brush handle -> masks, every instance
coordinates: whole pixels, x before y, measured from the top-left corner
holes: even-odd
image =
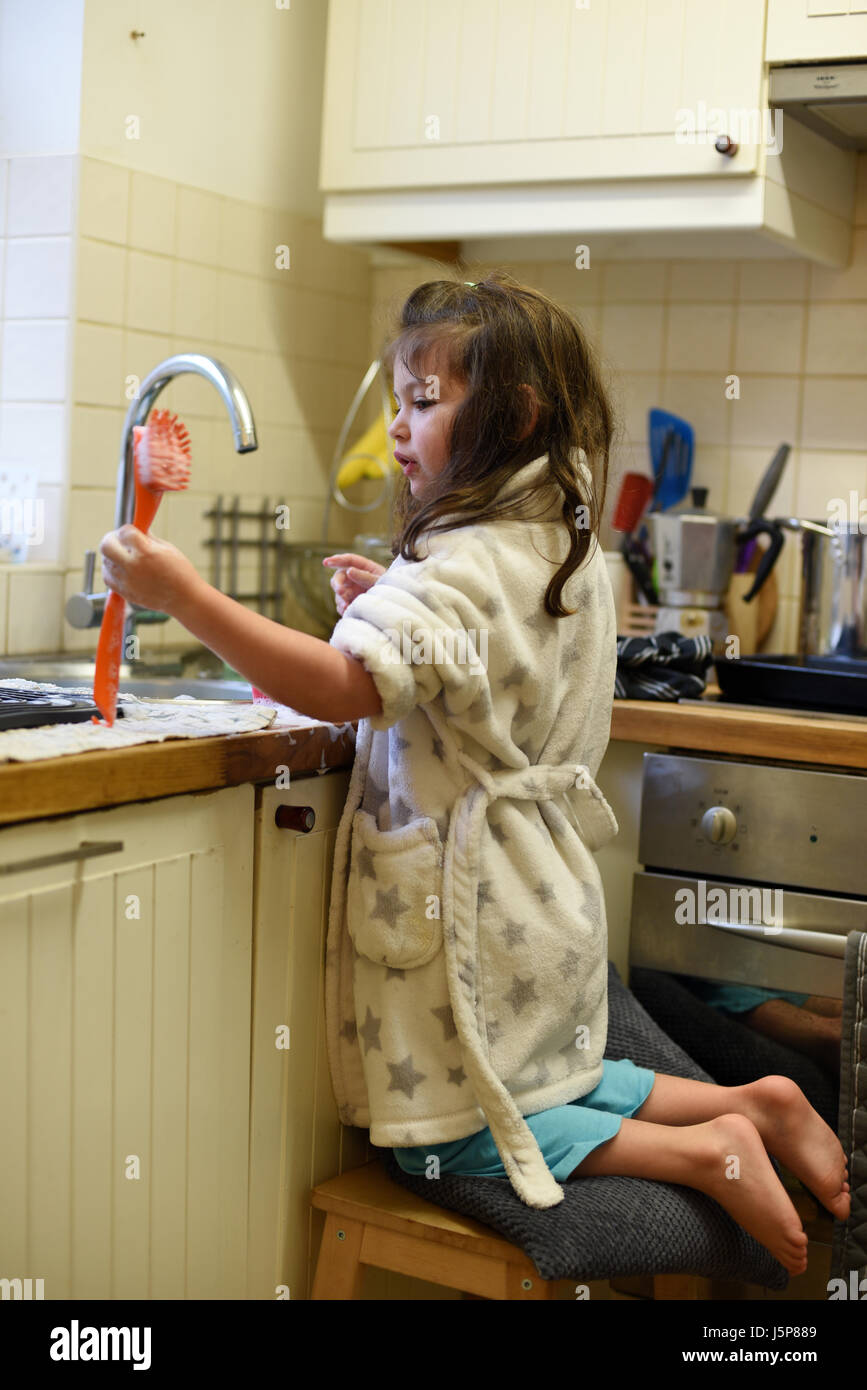
[[[126,607],[126,603],[122,595],[112,591],[108,595],[103,614],[96,656],[93,699],[110,728],[115,721]]]
[[[120,594],[111,591],[105,605],[96,655],[94,682],[94,701],[109,726],[115,723],[126,609],[126,602]],[[162,494],[152,492],[140,482],[137,469],[134,473],[135,485],[135,507],[133,525],[146,534],[160,505]]]

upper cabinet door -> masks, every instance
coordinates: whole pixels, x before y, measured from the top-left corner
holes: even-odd
[[[590,0],[584,5],[572,0],[330,0],[321,179],[325,191],[497,184],[534,181],[636,178],[753,173],[760,148],[743,140],[734,159],[716,152],[715,141],[729,123],[759,109],[762,94],[764,0]]]
[[[767,62],[772,63],[813,61],[818,62],[851,59],[867,59],[867,0],[768,0]]]

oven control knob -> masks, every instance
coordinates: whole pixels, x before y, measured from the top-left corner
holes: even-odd
[[[731,810],[723,806],[715,806],[706,811],[702,818],[702,827],[708,840],[715,844],[727,844],[733,840],[737,832],[737,821]]]

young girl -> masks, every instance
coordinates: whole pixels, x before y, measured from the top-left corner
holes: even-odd
[[[507,1176],[525,1203],[544,1208],[563,1200],[562,1180],[602,1173],[687,1184],[713,1197],[794,1275],[806,1269],[807,1236],[767,1154],[786,1164],[839,1220],[850,1211],[846,1161],[838,1140],[792,1081],[777,1075],[735,1088],[661,1075],[604,1056],[607,1030],[607,937],[602,885],[593,853],[616,833],[616,822],[594,779],[608,742],[616,660],[613,598],[597,536],[607,474],[612,418],[594,358],[576,321],[552,300],[499,273],[475,285],[432,281],[410,295],[384,361],[393,378],[396,413],[389,431],[406,482],[398,498],[396,556],[388,570],[350,553],[329,557],[340,618],[328,643],[273,623],[212,589],[174,547],[127,526],[102,540],[104,581],[130,600],[168,613],[272,698],[331,723],[360,719],[352,778],[335,845],[326,971],[327,1035],[332,1082],[342,1121],[368,1128],[372,1144],[392,1147],[405,1170]]]

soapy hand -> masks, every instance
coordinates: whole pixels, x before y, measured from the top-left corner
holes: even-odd
[[[335,597],[338,614],[342,616],[345,610],[356,597],[371,587],[382,574],[386,573],[386,569],[370,558],[352,553],[343,553],[325,557],[323,564],[330,567],[339,566],[330,581]]]
[[[100,545],[103,581],[109,589],[122,595],[128,602],[171,615],[177,601],[188,594],[199,578],[194,566],[175,546],[129,524],[105,535]]]

